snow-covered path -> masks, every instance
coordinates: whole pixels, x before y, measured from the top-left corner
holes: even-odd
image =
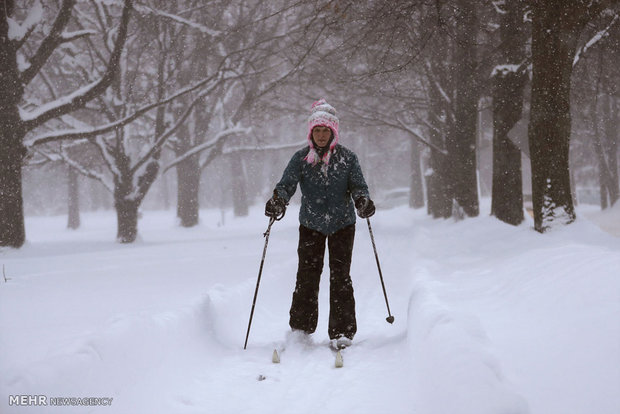
[[[461,222],[431,220],[422,213],[403,208],[379,212],[372,221],[395,324],[390,326],[366,224],[358,221],[352,272],[356,293],[358,330],[354,346],[345,352],[345,369],[334,369],[334,357],[327,345],[327,284],[321,284],[319,325],[310,345],[288,343],[280,364],[271,364],[272,349],[285,341],[296,263],[297,222],[293,212],[273,227],[248,347],[242,348],[264,240],[262,234],[268,222],[257,208],[245,219],[228,219],[226,225],[218,228],[219,212],[203,211],[202,225],[193,229],[176,228],[171,212],[146,213],[140,224],[142,241],[128,247],[114,243],[114,214],[106,213],[85,216],[83,228],[76,232],[64,230],[64,218],[29,219],[29,244],[19,251],[0,251],[0,259],[10,280],[0,286],[0,412],[212,413],[378,413],[617,413],[620,407],[620,328],[617,317],[620,312],[620,239],[605,234],[586,220],[544,236],[534,233],[528,223],[514,229],[486,216]],[[52,397],[113,397],[112,405],[95,407],[56,407],[48,404]],[[10,395],[45,395],[48,405],[36,407],[9,405]]]

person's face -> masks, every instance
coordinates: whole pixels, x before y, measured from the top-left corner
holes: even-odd
[[[312,129],[312,136],[314,141],[317,145],[322,148],[327,145],[331,137],[332,133],[330,127],[321,126],[317,126]]]

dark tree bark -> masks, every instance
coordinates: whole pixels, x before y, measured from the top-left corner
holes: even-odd
[[[68,187],[68,222],[67,227],[70,229],[78,229],[80,226],[79,192],[78,172],[73,168],[69,166],[67,171]]]
[[[230,160],[232,185],[233,203],[233,209],[235,217],[243,217],[249,215],[249,205],[246,184],[247,179],[244,169],[243,161],[239,153],[233,153]]]
[[[137,224],[139,203],[136,203],[134,189],[132,185],[132,179],[130,163],[130,158],[120,154],[116,156],[116,166],[120,175],[114,177],[114,206],[117,216],[117,241],[121,243],[132,243],[137,238]]]
[[[447,218],[451,216],[452,212],[452,187],[448,176],[449,166],[447,162],[447,154],[431,148],[429,162],[430,171],[425,175],[426,179],[427,197],[427,209],[429,214],[434,218]],[[441,98],[437,96],[438,92],[432,87],[430,94],[431,110],[430,121],[433,127],[430,132],[430,142],[439,148],[444,147],[445,138],[441,133],[442,130],[449,129],[441,125],[439,119],[445,116],[446,111],[440,103]]]
[[[156,154],[151,161],[148,161],[144,167],[144,171],[138,176],[135,171],[135,167],[130,165],[131,160],[129,156],[123,155],[117,157],[116,165],[120,172],[120,176],[115,176],[114,189],[114,204],[117,215],[117,240],[121,243],[132,243],[136,240],[138,233],[138,228],[139,208],[149,189],[157,177],[159,170],[158,155]],[[134,177],[137,177],[137,183],[134,184]]]
[[[476,47],[477,21],[474,3],[468,0],[458,0],[455,48],[456,71],[455,75],[456,83],[455,118],[454,128],[450,131],[446,145],[449,155],[451,171],[451,178],[454,188],[454,199],[463,210],[468,217],[476,217],[479,213],[476,164],[476,137],[478,93],[476,89]]]
[[[410,190],[409,207],[416,209],[424,207],[424,193],[422,179],[422,175],[420,157],[420,145],[415,140],[411,140],[411,162],[410,185]]]
[[[451,106],[446,95],[452,95],[451,79],[448,66],[452,58],[448,52],[448,48],[443,40],[439,38],[434,46],[434,51],[429,61],[426,74],[428,81],[429,113],[428,117],[430,126],[429,131],[429,140],[432,145],[429,160],[429,169],[425,174],[427,205],[428,214],[435,218],[449,218],[452,213],[453,190],[449,176],[449,168],[448,157],[445,151],[447,138],[447,131],[451,130],[454,118]]]
[[[519,0],[505,3],[505,13],[501,16],[500,29],[500,39],[501,65],[495,69],[493,80],[493,169],[491,214],[508,224],[517,225],[524,221],[521,160],[521,151],[508,137],[508,133],[520,119],[522,115],[524,87],[527,79],[524,65],[526,36],[523,20],[525,4]]]
[[[182,227],[192,227],[198,224],[200,219],[199,215],[200,205],[200,188],[203,168],[200,161],[201,157],[201,153],[200,152],[183,159],[180,163],[175,166],[177,174],[177,217]],[[173,145],[174,150],[177,157],[182,157],[192,150],[195,146],[203,143],[209,135],[209,124],[211,119],[213,108],[206,105],[195,111],[190,120],[180,128]],[[200,134],[195,132],[200,130]]]
[[[176,166],[178,187],[177,197],[177,216],[180,221],[180,225],[184,227],[192,227],[198,224],[199,220],[199,191],[201,171],[199,161],[199,153],[187,158]]]
[[[447,163],[447,159],[446,155],[435,150],[431,150],[430,162],[431,172],[426,176],[428,212],[433,218],[449,218],[452,214],[452,198],[449,194],[451,186],[447,175],[445,172],[449,170]]]
[[[610,172],[612,176],[612,181],[609,188],[610,204],[612,207],[620,198],[620,173],[618,163],[618,148],[620,133],[620,108],[618,105],[618,100],[609,96],[608,97],[609,103],[606,108],[608,108],[610,112],[607,118],[606,138],[608,143],[609,165]]]
[[[6,18],[0,18],[0,78],[2,82],[0,89],[0,149],[0,211],[0,246],[21,247],[25,241],[25,230],[23,218],[22,177],[21,164],[26,151],[21,142],[25,133],[23,129],[18,109],[18,104],[23,94],[23,88],[18,71],[15,45],[8,37],[8,22]],[[0,11],[5,17],[12,14],[14,5],[12,0],[7,0],[0,3]]]
[[[570,98],[571,78],[578,37],[582,29],[590,18],[592,12],[589,1],[581,0],[540,0],[532,2],[532,89],[530,122],[528,132],[532,171],[532,186],[535,229],[540,232],[545,232],[554,223],[568,224],[573,222],[576,217],[570,185],[569,160],[569,142],[571,129]]]
[[[605,94],[602,100],[602,112],[604,124],[602,137],[599,134],[598,129],[595,129],[595,146],[599,163],[599,175],[601,194],[601,208],[604,209],[614,205],[620,197],[619,179],[618,170],[618,134],[619,120],[618,107],[615,99]],[[596,114],[592,115],[596,118]]]
[[[115,192],[115,207],[117,214],[117,240],[121,243],[133,243],[137,237],[139,203],[133,200],[125,198],[119,188],[119,193]]]

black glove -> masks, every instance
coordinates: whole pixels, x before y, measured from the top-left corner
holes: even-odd
[[[274,190],[274,194],[271,199],[268,200],[265,207],[265,215],[269,217],[277,219],[281,218],[284,214],[286,210],[286,203],[283,198],[278,197],[276,192]]]
[[[372,200],[366,197],[359,197],[355,202],[355,206],[357,210],[357,213],[359,217],[364,219],[373,216],[376,210],[374,203]]]

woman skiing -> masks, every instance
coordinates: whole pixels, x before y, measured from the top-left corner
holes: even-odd
[[[335,109],[322,99],[313,103],[311,114],[308,120],[308,146],[293,155],[265,208],[265,214],[270,217],[282,216],[299,183],[302,194],[299,221],[298,266],[295,290],[293,294],[289,324],[293,331],[300,331],[310,334],[316,330],[318,319],[318,295],[320,278],[323,266],[326,240],[329,251],[330,283],[330,307],[328,329],[329,337],[335,347],[342,348],[350,345],[357,329],[355,311],[355,302],[350,270],[355,230],[355,208],[360,218],[368,218],[376,212],[356,155],[351,151],[338,143],[338,120]]]

